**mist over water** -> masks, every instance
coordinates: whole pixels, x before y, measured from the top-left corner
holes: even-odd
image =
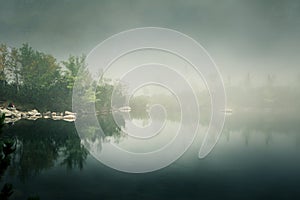
[[[0,129],[0,164],[0,190],[8,183],[13,185],[12,199],[25,199],[36,195],[41,199],[231,199],[299,199],[300,165],[300,128],[299,123],[300,101],[300,1],[294,0],[281,1],[211,0],[165,0],[82,1],[78,0],[44,1],[32,0],[10,1],[0,0],[0,44],[6,44],[11,55],[14,50],[20,54],[28,48],[39,61],[24,67],[33,74],[18,71],[19,64],[15,64],[15,72],[0,65],[1,81],[0,104],[4,107],[14,98],[20,102],[16,109],[25,109],[29,106],[40,106],[45,112],[51,109],[64,111],[77,108],[76,122],[57,121],[50,119],[22,120],[6,124]],[[207,82],[216,83],[220,81],[214,73],[203,76],[189,62],[170,52],[151,48],[128,52],[110,64],[108,68],[95,65],[93,70],[88,70],[89,63],[82,54],[87,55],[87,60],[95,63],[108,56],[104,54],[91,56],[93,49],[112,35],[128,30],[144,27],[160,27],[180,31],[198,42],[206,51],[219,70],[226,94],[226,107],[217,109],[216,113],[225,115],[225,123],[219,138],[214,137],[208,138],[217,142],[206,157],[199,159],[199,151],[209,129],[214,107],[212,99],[217,95],[209,90]],[[179,130],[185,130],[170,153],[178,153],[178,159],[151,173],[152,163],[168,162],[169,156],[146,158],[140,162],[131,161],[122,154],[116,156],[112,144],[134,154],[146,154],[163,148],[178,135]],[[119,163],[133,171],[122,172],[109,167],[109,162],[101,162],[102,155],[113,164]],[[148,169],[147,173],[135,174],[140,165]],[[119,42],[111,52],[118,52],[125,43]],[[178,40],[171,44],[176,47],[187,47]],[[24,83],[39,84],[36,88],[25,87]],[[19,73],[28,79],[23,80],[14,75]],[[47,85],[43,83],[43,74],[47,76]],[[50,73],[48,66],[46,62],[55,69]],[[148,38],[136,37],[138,42]],[[13,66],[12,58],[7,66]],[[147,80],[147,85],[139,84]],[[150,82],[151,76],[156,81]],[[38,71],[40,65],[44,70]]]

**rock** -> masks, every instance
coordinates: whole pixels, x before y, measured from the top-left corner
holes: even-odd
[[[64,118],[61,116],[52,116],[52,119],[55,120],[62,120]]]
[[[23,112],[16,110],[8,110],[10,109],[0,107],[0,114],[3,113],[5,113],[5,117],[6,117],[5,123],[11,123],[17,121],[21,119],[34,120],[41,118],[49,119],[50,118],[54,120],[62,120],[70,122],[72,122],[76,120],[76,113],[75,113],[68,111],[63,112],[65,113],[56,112],[52,112],[48,111],[42,114],[35,109],[32,110],[27,112]]]
[[[1,113],[4,113],[6,118],[9,117],[10,118],[14,117],[13,112],[5,108],[1,110]]]
[[[14,107],[7,107],[8,110],[12,111],[16,111],[16,108]]]
[[[13,123],[19,120],[19,118],[5,118],[4,123]]]
[[[35,109],[31,111],[29,111],[26,113],[30,116],[41,116],[41,114]]]
[[[77,114],[69,111],[65,111],[65,115],[74,115],[75,116]]]
[[[46,119],[51,118],[51,113],[52,112],[48,111],[44,113],[43,114],[43,118],[44,118]]]
[[[6,111],[5,116],[5,118],[13,118],[13,117],[12,113],[7,113]]]
[[[118,110],[121,112],[130,112],[131,111],[131,107],[127,106],[123,106],[125,107],[120,107]]]
[[[26,113],[21,113],[21,118],[27,118],[27,117]]]
[[[70,122],[74,122],[76,120],[74,119],[62,119],[65,121]]]
[[[67,115],[63,116],[63,119],[76,119],[76,116],[74,115]]]
[[[51,116],[51,112],[50,111],[46,111],[48,112],[43,113],[43,116]]]
[[[31,111],[29,111],[25,114],[29,116],[34,116],[36,114]]]
[[[25,119],[30,120],[36,120],[41,117],[33,116],[31,116]]]
[[[22,115],[21,112],[17,111],[13,111],[15,112],[12,112],[13,116],[19,118],[21,118]]]

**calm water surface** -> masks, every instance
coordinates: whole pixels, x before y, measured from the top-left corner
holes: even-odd
[[[18,147],[11,157],[11,161],[9,167],[2,167],[0,183],[1,188],[6,182],[13,183],[14,193],[11,199],[27,199],[28,196],[37,195],[43,200],[64,199],[146,199],[265,199],[300,199],[300,137],[299,116],[283,116],[279,114],[260,114],[258,118],[256,114],[235,114],[227,118],[223,133],[218,143],[211,153],[205,159],[198,159],[197,155],[201,142],[201,138],[197,139],[186,153],[181,158],[171,165],[159,171],[143,174],[129,174],[110,169],[92,157],[86,149],[82,146],[73,123],[61,121],[44,120],[28,121],[20,121],[11,126],[6,126],[2,133],[9,137],[15,136],[18,141]],[[166,129],[171,131],[176,122],[170,122],[170,127]],[[200,131],[205,130],[206,125],[202,124]],[[136,122],[143,124],[143,120]]]

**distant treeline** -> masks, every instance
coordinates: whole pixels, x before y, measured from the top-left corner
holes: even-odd
[[[265,78],[264,84],[257,85],[253,79],[253,77],[248,73],[245,78],[244,81],[237,85],[226,84],[226,89],[228,106],[239,110],[250,111],[274,111],[287,112],[295,111],[300,109],[300,82],[296,82],[292,84],[287,84],[286,81],[297,80],[297,74],[289,80],[285,79],[278,79],[276,80],[275,75],[267,74]]]
[[[274,112],[288,115],[298,113],[300,110],[300,84],[286,85],[288,84],[275,84],[273,76],[269,75],[266,76],[266,80],[264,84],[258,86],[252,83],[251,77],[250,79],[248,74],[245,80],[241,85],[235,85],[225,84],[225,88],[227,100],[227,108],[232,108],[234,113],[238,112],[253,113],[261,112],[274,114]],[[165,94],[148,96],[144,95],[135,96],[129,101],[130,105],[133,109],[132,113],[134,117],[139,118],[149,117],[147,113],[143,112],[149,108],[149,105],[157,104],[161,104],[166,110],[170,119],[176,120],[180,120],[180,106],[184,106],[185,109],[196,109],[194,108],[190,108],[190,99],[186,99],[179,105],[174,96]],[[198,100],[200,110],[203,118],[204,114],[209,113],[211,106],[210,96],[207,90],[203,90],[203,91],[196,93],[195,96]],[[183,94],[190,91],[182,91],[182,96],[189,96]]]
[[[113,83],[109,80],[103,80],[99,83],[91,83],[91,76],[87,73],[80,73],[82,77],[77,77],[78,70],[85,70],[87,66],[84,55],[80,56],[70,56],[66,61],[58,62],[56,58],[51,55],[35,50],[27,44],[23,44],[20,48],[10,47],[4,44],[0,44],[0,101],[5,102],[14,102],[19,109],[31,109],[35,108],[44,111],[48,110],[57,111],[71,110],[72,102],[72,93],[75,80],[80,80],[83,93],[76,98],[82,98],[82,104],[89,102],[96,102],[96,110],[111,110],[111,95],[114,89],[118,97],[112,107],[121,107],[125,101],[124,88],[120,83]],[[288,109],[300,109],[300,84],[293,85],[279,84],[274,84],[275,80],[274,76],[270,75],[266,75],[266,80],[264,85],[256,86],[250,75],[246,73],[245,80],[239,85],[232,85],[229,80],[225,85],[227,96],[228,107],[235,109]],[[133,97],[130,101],[130,105],[133,109],[133,114],[142,115],[146,115],[139,111],[144,111],[152,104],[162,103],[168,110],[174,112],[178,106],[176,100],[167,95],[154,95],[150,96],[141,96]],[[201,108],[208,108],[210,105],[210,100],[207,91],[196,94]],[[190,106],[187,99],[184,106]],[[93,91],[96,86],[96,96]]]

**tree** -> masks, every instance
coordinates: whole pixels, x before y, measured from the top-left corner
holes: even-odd
[[[35,51],[25,43],[20,49],[20,55],[21,69],[21,73],[23,81],[23,84],[31,89],[47,89],[57,82],[60,73],[60,67],[56,61],[56,59],[51,55],[45,54],[41,52]]]
[[[20,65],[21,65],[19,61],[19,53],[17,48],[11,48],[10,53],[8,55],[7,70],[10,76],[11,82],[11,83],[15,84],[16,91],[17,95],[19,93],[20,81]]]
[[[62,63],[63,65],[66,69],[64,72],[64,77],[68,84],[67,87],[72,90],[78,73],[80,69],[85,69],[86,67],[85,59],[85,55],[79,56],[81,57],[75,56],[70,55],[67,61],[63,61]]]
[[[8,50],[6,45],[5,44],[1,44],[0,47],[0,95],[1,99],[5,96],[6,92],[5,92],[6,90],[5,89],[7,81],[6,80],[5,72],[7,64],[7,58]]]
[[[36,108],[37,106],[42,110],[50,104],[49,100],[54,98],[49,95],[52,88],[56,86],[60,79],[61,73],[61,69],[58,63],[55,58],[51,55],[43,53],[38,51],[34,51],[28,44],[24,44],[19,50],[20,56],[19,54],[21,64],[20,69],[20,74],[22,78],[22,88],[23,88],[21,96],[22,101],[35,105]]]
[[[62,62],[64,66],[66,69],[64,72],[64,76],[63,76],[67,85],[68,90],[69,88],[69,96],[71,100],[71,96],[72,97],[76,99],[76,102],[73,102],[76,108],[77,106],[78,110],[85,110],[85,108],[89,107],[88,105],[95,103],[96,99],[96,97],[94,93],[96,85],[96,83],[92,78],[85,61],[85,56],[83,55],[79,57],[75,56],[70,56],[68,60],[69,61]],[[76,86],[73,85],[76,84]]]
[[[30,79],[33,77],[29,74],[33,71],[33,66],[32,66],[34,62],[35,58],[34,54],[35,54],[34,50],[27,44],[23,44],[23,46],[19,49],[20,53],[21,72],[21,74],[23,78],[23,83],[24,85],[28,85],[30,83]]]
[[[35,50],[27,44],[23,44],[20,48],[14,48],[7,47],[4,43],[0,47],[0,97],[4,100],[13,101],[25,110],[36,108],[42,112],[48,110],[59,111],[70,110],[72,106],[72,98],[74,93],[76,102],[83,110],[90,105],[96,102],[96,96],[101,107],[110,110],[111,106],[111,95],[115,88],[116,94],[114,105],[117,107],[122,106],[125,99],[123,94],[124,88],[120,83],[115,84],[103,81],[98,87],[98,93],[95,95],[97,84],[88,70],[84,55],[80,56],[70,56],[67,61],[60,63],[51,55]],[[76,82],[76,92],[73,91]]]

